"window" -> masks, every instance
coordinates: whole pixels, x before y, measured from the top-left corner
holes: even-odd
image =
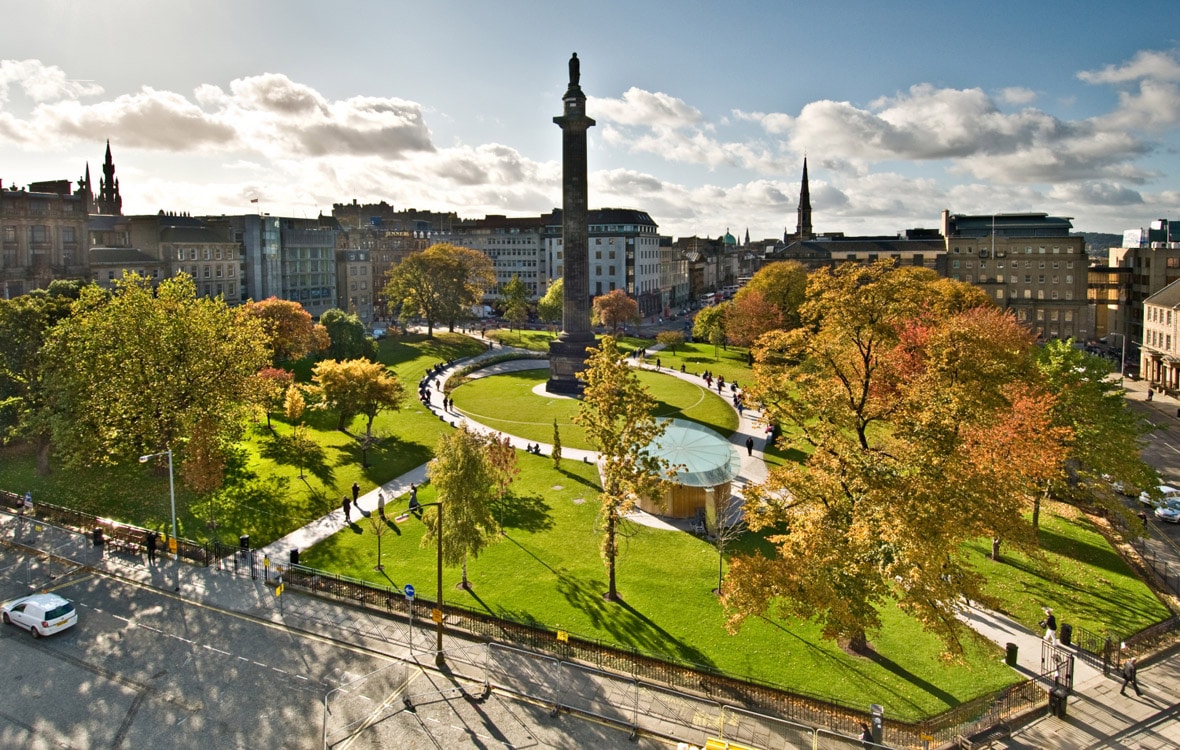
[[[215,254],[215,258],[218,260],[222,260],[222,253],[223,251],[221,247],[217,248]]]
[[[189,252],[189,260],[192,261],[197,260],[197,256],[198,252],[196,248],[191,248]]]
[[[177,260],[183,261],[185,258],[185,252],[183,248],[177,248]]]
[[[211,248],[205,247],[203,253],[203,259],[207,261],[211,259]]]

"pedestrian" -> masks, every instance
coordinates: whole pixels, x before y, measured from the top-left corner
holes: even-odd
[[[385,504],[386,500],[382,489],[378,489],[378,506],[379,516],[383,521],[386,518],[385,513]]]
[[[351,488],[352,494],[352,501],[355,505],[359,496],[360,487],[358,483],[354,481]]]
[[[344,496],[342,500],[342,508],[346,519],[346,523],[351,523],[350,515],[351,511],[351,502],[348,496]]]
[[[156,561],[157,544],[158,536],[156,531],[152,530],[145,533],[145,545],[149,565],[154,565]]]
[[[1150,402],[1154,399],[1153,398],[1154,393],[1152,389],[1150,388],[1149,387],[1146,393],[1146,400]]]
[[[860,738],[863,750],[871,750],[873,743],[873,738],[871,730],[867,723],[862,722],[860,725],[862,730]]]
[[[416,514],[420,512],[420,505],[417,496],[417,489],[416,484],[411,483],[411,487],[409,503],[409,512]]]
[[[752,436],[746,438],[745,444],[747,448],[748,454],[751,457],[754,445],[754,440]]]
[[[1057,640],[1056,636],[1057,622],[1055,617],[1051,608],[1044,608],[1045,618],[1041,621],[1040,625],[1046,629],[1043,638],[1047,642],[1055,644]]]
[[[1120,690],[1120,695],[1125,695],[1125,689],[1129,683],[1134,688],[1137,696],[1143,696],[1138,684],[1136,674],[1137,672],[1136,659],[1132,656],[1124,663],[1122,672],[1124,680],[1122,687]]]
[[[657,356],[656,363],[656,369],[659,370],[661,369],[661,359]]]

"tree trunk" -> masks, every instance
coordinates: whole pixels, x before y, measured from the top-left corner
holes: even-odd
[[[465,553],[462,563],[461,570],[462,570],[461,577],[461,588],[465,590],[470,590],[470,586],[467,574],[467,558]]]
[[[50,455],[52,443],[47,436],[39,436],[37,440],[37,467],[36,469],[38,476],[47,476],[50,472]]]
[[[998,561],[1001,542],[1000,537],[993,537],[992,542],[991,559],[994,561]]]
[[[863,654],[868,652],[869,648],[866,634],[863,630],[859,630],[848,637],[847,649],[851,652],[859,654]]]
[[[616,509],[612,508],[608,511],[607,524],[606,552],[608,569],[608,591],[605,598],[608,601],[618,601],[616,582],[616,559],[617,553],[615,543],[616,539]]]

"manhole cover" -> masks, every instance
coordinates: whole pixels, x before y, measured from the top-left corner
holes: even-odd
[[[553,485],[552,488],[555,491],[560,491],[564,489],[565,488],[561,485]]]
[[[577,505],[580,505],[585,503],[585,499],[581,497],[578,497],[573,499],[573,503]]]

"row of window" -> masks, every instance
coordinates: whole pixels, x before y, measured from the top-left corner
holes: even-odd
[[[1006,246],[996,249],[997,254],[1009,251],[1015,254],[1020,252],[1020,248],[1014,248]],[[1040,246],[1036,248],[1036,254],[1046,254],[1050,252],[1046,246]],[[1051,254],[1061,254],[1063,249],[1059,246],[1051,247]],[[1035,249],[1031,246],[1026,246],[1023,250],[1024,254],[1033,254]],[[970,254],[977,252],[973,247],[967,247],[963,252]],[[979,247],[978,252],[983,253],[991,252],[989,247]],[[960,248],[956,246],[952,248],[952,254],[960,254]],[[1073,250],[1068,247],[1064,249],[1064,254],[1070,254]]]
[[[1159,331],[1151,329],[1147,329],[1145,333],[1147,341],[1147,345],[1163,351],[1170,351],[1172,346],[1171,335],[1166,335]]]
[[[177,248],[176,253],[176,259],[182,261],[187,259],[194,261],[200,259],[208,261],[213,260],[232,259],[238,257],[239,253],[235,250],[220,247],[212,248],[207,247],[200,249],[194,247],[192,248]]]
[[[974,268],[974,260],[970,259],[963,261],[956,259],[952,259],[951,264],[952,268],[957,269],[961,267],[968,268]],[[1050,267],[1053,269],[1059,269],[1063,267],[1062,261],[1053,261],[1049,267],[1047,262],[1043,260],[1038,262],[1037,268],[1044,269]],[[985,269],[989,268],[989,261],[980,259],[979,264],[980,269]],[[1005,260],[996,260],[996,269],[1005,269]],[[1074,269],[1074,261],[1064,261],[1064,268],[1069,269]],[[1011,262],[1011,267],[1015,269],[1020,267],[1020,261],[1015,260]],[[1027,269],[1032,269],[1032,261],[1024,261],[1023,267]]]
[[[52,241],[52,231],[48,225],[28,225],[26,235],[29,243],[44,243]],[[73,243],[77,242],[75,227],[71,226],[59,226],[61,243]],[[17,226],[3,226],[3,242],[13,243],[17,241]]]
[[[1170,326],[1172,322],[1172,310],[1159,307],[1153,305],[1146,307],[1146,314],[1148,322],[1160,322]]]

